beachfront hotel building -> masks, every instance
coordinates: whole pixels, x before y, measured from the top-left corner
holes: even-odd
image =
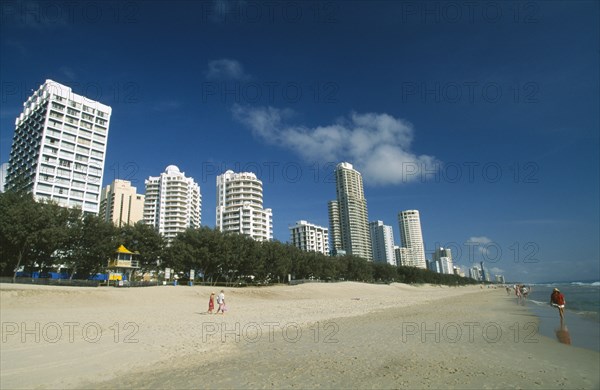
[[[489,271],[485,268],[484,263],[483,261],[480,262],[481,270],[481,280],[484,281],[489,282],[491,281],[491,277]]]
[[[396,262],[394,246],[393,230],[391,226],[384,225],[383,221],[372,221],[369,225],[372,247],[373,261],[378,262],[387,263],[391,265],[396,265]]]
[[[399,246],[394,246],[395,257],[397,266],[414,266],[413,263],[412,249]]]
[[[481,281],[483,280],[481,270],[476,266],[472,266],[474,267],[469,268],[468,274],[469,272],[469,278],[473,279],[477,281]]]
[[[177,234],[189,228],[199,228],[201,223],[201,195],[199,185],[191,178],[187,177],[174,165],[170,165],[160,176],[148,178],[145,182],[145,195],[143,219],[145,223],[154,227],[167,241],[171,241]]]
[[[328,228],[316,225],[303,220],[299,220],[294,226],[289,226],[291,243],[296,247],[304,251],[311,252],[318,252],[329,256],[329,249]]]
[[[419,210],[406,210],[399,212],[398,217],[400,231],[401,245],[402,247],[410,249],[407,261],[402,264],[403,265],[426,269],[427,267],[421,228]]]
[[[453,270],[454,268],[452,260],[452,254],[450,248],[444,248],[440,247],[436,248],[432,256],[432,261],[438,263],[439,273],[454,274]]]
[[[332,247],[337,250],[342,250],[348,254],[358,256],[368,260],[372,262],[372,251],[371,240],[368,222],[367,203],[364,194],[362,175],[358,171],[353,168],[352,164],[345,162],[337,164],[335,172],[337,200],[329,202],[329,222],[332,233]]]
[[[144,202],[145,196],[137,193],[136,187],[133,187],[129,181],[117,179],[102,189],[100,200],[100,216],[106,220],[112,222],[115,226],[120,227],[126,225],[132,225],[139,221],[143,220],[144,212]]]
[[[4,192],[6,179],[8,168],[8,162],[4,163],[3,162],[0,166],[0,193]]]
[[[269,241],[273,240],[272,209],[263,209],[263,190],[262,181],[258,179],[254,173],[248,172],[236,173],[229,170],[216,177],[217,194],[216,227],[223,232],[236,232],[250,237],[258,241]]]
[[[335,200],[328,202],[328,207],[329,229],[330,237],[329,241],[330,245],[330,250],[332,255],[337,255],[340,251],[345,253],[342,247],[341,233],[341,229],[339,211],[338,202]]]
[[[6,182],[7,189],[14,188],[23,189],[33,194],[37,200],[51,200],[65,207],[77,207],[86,213],[98,214],[110,119],[112,111],[111,107],[74,93],[69,87],[47,79],[27,100],[23,105],[23,111],[16,120],[12,147],[9,159]]]

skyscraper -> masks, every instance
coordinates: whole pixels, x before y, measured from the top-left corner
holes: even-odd
[[[352,164],[346,162],[338,163],[335,171],[337,200],[329,202],[329,211],[330,225],[332,232],[333,248],[340,248],[348,254],[359,256],[370,261],[372,260],[372,253],[371,240],[368,222],[367,204],[364,194],[363,183],[361,174],[353,168]]]
[[[401,211],[398,215],[401,239],[401,246],[410,249],[412,259],[407,264],[403,264],[425,269],[427,267],[425,258],[424,245],[422,235],[420,220],[419,211],[415,210],[407,210],[405,211]]]
[[[442,273],[452,274],[454,269],[451,250],[450,248],[446,248],[438,247],[434,252],[432,256],[432,261],[437,262]]]
[[[47,79],[44,84],[24,103],[24,110],[17,119],[7,175],[7,188],[22,188],[32,193],[37,200],[45,199],[52,200],[65,207],[79,207],[85,212],[97,214],[99,210],[100,190],[102,183],[110,117],[112,111],[110,107],[72,92],[71,88]]]
[[[469,277],[473,279],[478,281],[482,281],[482,275],[481,270],[476,266],[472,266],[474,267],[469,268],[468,274],[469,272]]]
[[[329,251],[328,228],[309,223],[306,221],[302,220],[296,222],[296,225],[288,227],[290,228],[291,244],[304,251],[308,251],[319,252],[326,255],[329,255]]]
[[[254,173],[249,172],[235,173],[230,169],[216,178],[217,189],[216,226],[222,232],[236,232],[249,236],[258,241],[269,241],[273,239],[272,210],[263,208],[263,192],[262,183]]]
[[[482,261],[480,262],[481,270],[481,280],[483,281],[490,282],[491,280],[491,276],[489,272],[484,266],[484,262]]]
[[[340,250],[345,253],[342,246],[341,235],[341,231],[339,209],[337,200],[328,201],[329,230],[330,236],[329,244],[330,248],[332,254],[338,254]]]
[[[102,189],[100,205],[100,216],[106,220],[114,223],[118,227],[126,225],[132,225],[143,219],[144,209],[144,195],[137,194],[136,187],[131,186],[131,182],[117,179]]]
[[[8,168],[8,162],[0,164],[0,193],[4,192],[6,179]]]
[[[152,226],[170,242],[178,233],[190,228],[198,228],[201,223],[201,200],[200,187],[193,179],[189,178],[174,165],[170,165],[159,177],[149,177],[145,182],[146,189],[144,205],[144,222]]]
[[[393,230],[391,226],[384,225],[383,221],[374,221],[369,224],[372,245],[373,261],[376,262],[383,262],[392,265],[396,265],[394,246]]]

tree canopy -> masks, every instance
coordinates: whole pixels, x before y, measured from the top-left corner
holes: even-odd
[[[359,257],[350,255],[331,257],[317,252],[304,252],[290,244],[277,241],[258,242],[246,236],[233,233],[224,233],[208,227],[189,229],[177,235],[169,246],[160,234],[150,226],[142,223],[119,228],[95,215],[85,214],[77,209],[67,209],[52,203],[36,202],[31,195],[14,192],[0,193],[0,274],[16,276],[16,271],[21,267],[29,271],[61,267],[85,277],[90,274],[103,271],[118,246],[123,244],[130,250],[138,253],[142,271],[159,270],[168,267],[178,272],[188,272],[192,269],[206,281],[231,284],[248,283],[275,283],[288,281],[288,274],[294,279],[346,280],[385,283],[393,282],[462,285],[476,282],[472,279],[438,273],[412,267],[398,267],[384,263],[373,263]]]

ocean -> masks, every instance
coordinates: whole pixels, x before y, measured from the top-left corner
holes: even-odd
[[[563,342],[565,332],[569,336],[571,345],[594,350],[600,352],[600,281],[594,282],[569,282],[534,284],[530,284],[531,290],[526,305],[534,314],[540,318],[539,334],[559,340],[559,336],[563,336]],[[562,328],[560,322],[558,310],[550,305],[550,298],[553,288],[558,288],[565,297],[565,318]]]

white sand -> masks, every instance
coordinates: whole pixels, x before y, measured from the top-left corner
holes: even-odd
[[[598,388],[599,353],[567,346],[535,334],[535,318],[508,298],[503,290],[482,290],[478,287],[451,288],[434,286],[376,285],[347,282],[335,284],[311,284],[258,288],[224,289],[229,310],[224,316],[206,314],[210,292],[219,290],[207,287],[167,286],[128,289],[57,287],[0,284],[2,328],[0,358],[0,385],[3,389],[24,388],[134,387],[139,388],[324,387],[391,388],[404,387],[507,388]],[[463,333],[461,339],[455,342],[457,329]]]

